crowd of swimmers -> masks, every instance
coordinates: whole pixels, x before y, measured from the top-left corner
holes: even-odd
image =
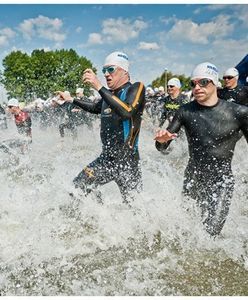
[[[45,101],[38,99],[22,109],[16,98],[11,98],[8,102],[6,110],[13,115],[18,132],[27,137],[30,144],[32,140],[32,123],[30,115],[38,120],[41,127],[45,127],[55,122],[61,137],[65,136],[65,130],[71,133],[73,137],[77,138],[77,129],[79,125],[86,124],[90,130],[96,117],[91,117],[99,115],[102,150],[100,155],[93,161],[83,168],[73,180],[74,186],[80,189],[86,195],[96,190],[98,186],[113,181],[118,185],[124,202],[130,205],[135,196],[135,192],[142,192],[142,176],[139,152],[139,138],[144,111],[158,128],[154,137],[156,149],[162,153],[167,153],[171,142],[177,138],[182,127],[187,137],[189,153],[189,160],[184,175],[183,195],[194,199],[201,210],[202,221],[207,232],[212,236],[217,236],[221,232],[227,217],[234,188],[234,179],[231,166],[235,145],[239,139],[244,138],[248,141],[248,86],[239,86],[238,81],[239,74],[237,69],[230,67],[223,74],[223,88],[220,83],[218,69],[214,64],[207,62],[197,65],[192,72],[190,81],[191,91],[187,93],[182,92],[182,85],[179,79],[173,76],[167,83],[166,90],[161,86],[156,89],[149,86],[145,88],[142,82],[131,83],[129,71],[129,59],[125,53],[117,51],[107,55],[102,69],[106,82],[107,88],[103,85],[92,69],[86,69],[82,78],[83,84],[88,84],[99,96],[85,97],[82,88],[78,88],[74,97],[67,91],[56,91],[55,96]]]

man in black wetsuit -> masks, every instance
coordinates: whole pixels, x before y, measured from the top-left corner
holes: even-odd
[[[168,96],[161,100],[164,102],[163,106],[163,110],[161,116],[159,124],[159,128],[160,126],[161,128],[167,119],[170,124],[176,112],[180,107],[181,105],[185,104],[190,101],[189,100],[187,96],[181,93],[181,83],[179,79],[175,77],[171,78],[168,82],[167,88],[168,92]]]
[[[102,152],[100,156],[81,171],[74,180],[75,187],[79,187],[88,193],[94,187],[105,184],[111,181],[115,181],[120,189],[124,202],[128,202],[131,190],[141,190],[141,172],[139,163],[138,140],[141,124],[141,120],[145,104],[145,90],[144,86],[140,81],[131,85],[128,71],[129,63],[127,55],[121,52],[112,52],[106,59],[102,71],[105,77],[109,89],[105,88],[91,69],[85,69],[83,77],[83,82],[91,85],[94,89],[98,91],[102,98],[97,102],[93,102],[86,99],[77,99],[67,98],[61,93],[62,97],[67,101],[73,101],[74,104],[89,112],[97,114],[101,114],[101,130]]]
[[[65,102],[63,104],[63,100],[59,99],[58,98],[57,104],[61,103],[60,106],[61,115],[63,115],[63,121],[60,125],[59,123],[59,132],[61,137],[64,138],[65,134],[65,130],[66,128],[69,132],[70,130],[70,134],[75,140],[77,137],[77,132],[76,119],[76,115],[73,111],[73,108],[76,106],[71,103]],[[70,95],[69,91],[65,91],[64,94],[68,96],[70,96]]]
[[[248,142],[248,107],[223,100],[217,98],[218,71],[216,67],[210,63],[202,63],[196,67],[191,76],[191,84],[192,90],[195,100],[181,107],[176,114],[172,122],[166,130],[159,130],[155,137],[157,149],[162,152],[167,148],[171,141],[177,137],[177,133],[183,125],[187,136],[189,148],[189,161],[185,171],[184,188],[184,194],[191,197],[196,200],[201,209],[203,221],[207,232],[213,236],[217,235],[221,232],[228,214],[230,202],[233,193],[234,183],[231,166],[235,146],[241,130]]]
[[[239,71],[235,68],[230,68],[225,71],[225,72],[223,76],[224,84],[224,88],[220,89],[217,90],[217,94],[220,99],[222,99],[226,100],[230,102],[234,102],[239,104],[248,106],[248,86],[246,86],[238,85]]]

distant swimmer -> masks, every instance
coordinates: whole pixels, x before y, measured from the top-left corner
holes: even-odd
[[[177,112],[172,122],[166,130],[159,130],[155,137],[157,149],[163,152],[167,148],[171,141],[177,137],[177,134],[182,126],[185,128],[189,150],[189,159],[184,176],[184,186],[183,190],[184,194],[196,200],[201,210],[203,221],[207,232],[212,236],[216,236],[221,232],[227,217],[234,188],[234,181],[231,166],[235,146],[240,137],[242,131],[248,143],[248,107],[225,101],[217,98],[218,72],[217,67],[210,63],[206,62],[198,65],[194,70],[191,77],[191,84],[193,95],[195,100],[181,107]]]
[[[5,110],[1,105],[0,103],[0,129],[7,129],[8,125],[7,127],[7,122]]]
[[[124,53],[117,51],[107,56],[102,71],[105,77],[109,89],[105,88],[91,69],[85,69],[83,77],[83,82],[91,85],[101,95],[101,99],[95,103],[85,98],[79,99],[74,99],[66,96],[61,92],[62,97],[67,101],[71,101],[86,111],[96,114],[101,114],[101,130],[102,152],[99,157],[82,170],[74,180],[75,186],[81,188],[87,192],[100,185],[113,181],[118,185],[123,198],[124,202],[128,202],[131,191],[139,191],[141,188],[141,175],[138,146],[142,116],[145,104],[145,89],[143,83],[139,82],[131,83],[129,75],[129,63],[128,56]]]
[[[226,100],[230,102],[235,102],[235,103],[248,106],[248,86],[243,86],[238,84],[239,73],[237,69],[235,68],[230,68],[225,71],[223,76],[224,84],[224,88],[221,88],[217,90],[217,94],[220,99],[222,99]]]
[[[181,83],[179,79],[175,77],[169,80],[167,85],[168,95],[162,99],[163,105],[162,112],[159,124],[159,128],[160,126],[161,128],[167,119],[170,124],[176,112],[182,105],[187,103],[189,102],[189,98],[185,95],[181,93]]]
[[[26,141],[23,145],[22,150],[25,151],[27,147],[28,144],[32,142],[32,123],[31,118],[28,112],[26,112],[20,109],[19,105],[19,101],[15,98],[11,98],[8,102],[8,108],[10,112],[14,117],[18,133],[24,137]]]

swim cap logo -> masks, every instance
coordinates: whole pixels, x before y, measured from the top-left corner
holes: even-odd
[[[122,54],[118,53],[120,54],[117,54],[117,56],[125,59],[128,60],[128,57],[126,55]]]
[[[207,65],[207,69],[210,69],[208,70],[210,74],[212,73],[213,75],[214,72],[218,73],[218,70],[215,66],[211,65]]]

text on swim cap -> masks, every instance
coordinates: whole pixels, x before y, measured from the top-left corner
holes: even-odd
[[[122,54],[117,54],[117,56],[121,57],[127,60],[128,60],[128,57],[126,55]]]
[[[207,68],[211,70],[216,72],[217,73],[218,73],[218,69],[215,67],[211,65],[207,65]]]

